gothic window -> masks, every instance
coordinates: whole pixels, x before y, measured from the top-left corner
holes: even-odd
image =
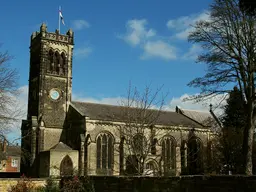
[[[182,172],[186,172],[187,164],[187,143],[184,141],[182,141],[180,152],[181,152],[181,170]]]
[[[51,49],[48,54],[48,57],[49,63],[47,68],[48,72],[60,75],[65,75],[65,71],[66,57],[65,53],[62,52],[61,54],[57,51],[53,52]]]
[[[120,175],[122,175],[124,171],[124,142],[125,138],[123,137],[122,137],[120,142],[119,149],[119,160],[120,164],[119,162],[120,170]]]
[[[102,144],[101,142],[102,146],[102,157],[101,155],[102,163],[102,168],[105,169],[107,168],[107,154],[108,150],[107,150],[108,148],[107,137],[105,133],[102,137]]]
[[[176,143],[174,139],[175,138],[169,137],[164,137],[164,139],[162,141],[162,156],[164,168],[164,173],[167,174],[171,169],[175,169],[176,167]]]
[[[106,173],[112,170],[113,166],[113,160],[114,153],[113,149],[114,145],[114,141],[113,136],[108,133],[101,133],[97,138],[96,142],[97,148],[97,169],[102,171],[102,173]]]
[[[206,150],[207,158],[207,163],[209,167],[212,166],[213,151],[212,148],[213,150],[213,145],[212,141],[209,141],[207,144],[207,152]]]
[[[55,63],[54,61],[55,65],[55,71],[58,75],[59,74],[60,68],[60,56],[58,52],[56,50],[55,55],[54,59],[55,57]]]
[[[189,139],[187,147],[188,147],[187,152],[188,170],[190,174],[198,174],[202,173],[203,166],[202,165],[202,144],[200,140],[200,139],[195,136],[194,136]]]
[[[54,57],[53,59],[54,55],[53,57],[54,54],[52,50],[50,50],[48,56],[49,64],[48,65],[48,69],[51,73],[53,71],[54,67]]]
[[[102,155],[101,144],[102,146],[101,141],[101,137],[100,135],[97,139],[97,167],[98,169],[101,168],[101,163],[102,159],[100,158],[102,157],[101,153]]]
[[[65,75],[65,69],[66,61],[66,57],[65,53],[62,52],[61,54],[60,61],[61,61],[60,64],[61,70],[63,75]]]
[[[147,161],[145,168],[146,168],[144,172],[145,175],[148,176],[157,176],[158,172],[157,166],[155,162],[153,161],[149,161],[148,163]]]
[[[152,141],[151,149],[151,153],[152,155],[156,155],[156,148],[157,140],[155,137]]]
[[[144,154],[144,150],[146,150],[148,149],[145,149],[146,145],[146,138],[141,134],[136,134],[133,138],[132,145],[133,151],[137,156],[138,154],[142,155]]]
[[[62,74],[62,70],[63,62],[62,53],[59,58],[59,74]]]
[[[73,163],[71,159],[68,155],[66,155],[61,162],[60,167],[60,175],[63,176],[68,176],[73,175]]]

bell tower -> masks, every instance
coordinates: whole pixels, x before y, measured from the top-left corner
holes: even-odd
[[[38,152],[49,149],[49,148],[58,143],[61,138],[63,127],[65,120],[67,111],[71,100],[72,84],[72,58],[74,42],[74,35],[71,29],[64,35],[57,30],[53,33],[47,31],[47,25],[42,24],[39,32],[35,32],[31,35],[30,56],[29,90],[28,99],[28,105],[27,120],[37,119],[38,125],[36,129],[36,151]]]

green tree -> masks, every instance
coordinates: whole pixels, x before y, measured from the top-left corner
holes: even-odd
[[[243,160],[241,154],[242,151],[243,135],[244,128],[246,124],[246,115],[244,107],[246,106],[240,92],[236,86],[233,91],[231,91],[227,100],[227,104],[224,107],[224,114],[221,120],[223,125],[221,134],[219,136],[219,143],[218,147],[220,167],[224,168],[225,164],[229,166],[234,174],[243,173]]]
[[[235,88],[229,93],[229,97],[227,100],[227,105],[224,106],[224,114],[221,120],[222,123],[224,128],[226,128],[230,127],[238,131],[243,130],[246,124],[246,120],[247,116],[245,110],[245,103],[243,97],[241,96],[241,92],[237,87],[233,87]]]
[[[252,156],[253,138],[256,116],[256,108],[255,85],[254,78],[255,80],[256,41],[256,33],[255,29],[256,25],[256,16],[247,14],[239,8],[239,0],[214,0],[210,7],[210,16],[208,20],[201,21],[196,23],[193,30],[187,39],[191,42],[202,45],[204,51],[199,55],[197,61],[202,62],[207,64],[206,74],[191,81],[188,85],[194,87],[201,89],[201,94],[189,98],[198,101],[206,100],[218,95],[230,92],[233,85],[237,86],[241,92],[241,96],[245,104],[245,112],[247,115],[246,124],[243,135],[243,154],[246,174],[251,175],[252,173]]]
[[[239,3],[241,10],[245,11],[247,14],[256,14],[256,2],[251,0],[240,0]]]

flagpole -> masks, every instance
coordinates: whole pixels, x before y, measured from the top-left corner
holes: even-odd
[[[58,21],[58,28],[60,34],[60,15],[61,7],[59,5],[59,9],[58,18],[59,16]]]

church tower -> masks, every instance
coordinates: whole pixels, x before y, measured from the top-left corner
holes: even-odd
[[[74,38],[72,30],[70,30],[64,35],[57,30],[53,33],[47,31],[47,25],[42,24],[39,32],[35,32],[31,35],[30,56],[29,88],[28,99],[28,105],[27,120],[24,120],[22,124],[22,136],[29,135],[28,139],[24,139],[23,146],[31,154],[30,163],[32,165],[37,155],[42,151],[48,150],[60,141],[63,133],[63,128],[65,121],[67,111],[71,100],[72,86],[72,58],[74,42]]]

